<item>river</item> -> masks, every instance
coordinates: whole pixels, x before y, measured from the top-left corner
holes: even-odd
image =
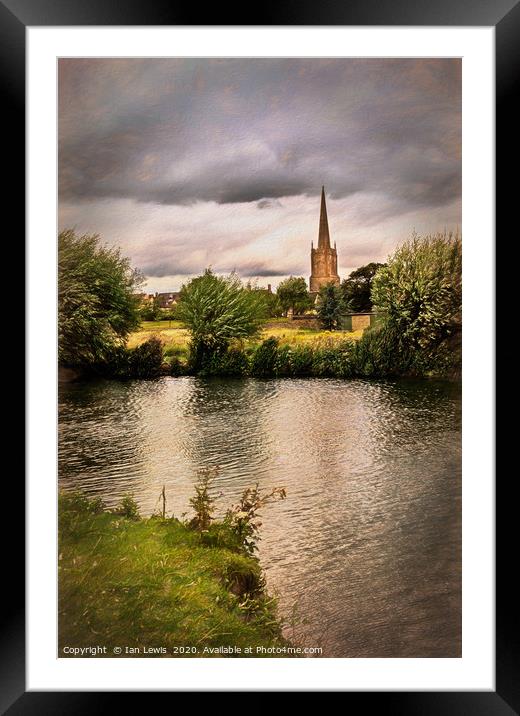
[[[438,381],[380,381],[309,379],[284,380],[165,378],[154,381],[104,381],[61,385],[59,396],[59,486],[100,496],[112,507],[126,494],[133,494],[144,515],[158,509],[161,486],[166,485],[167,511],[179,517],[188,510],[198,468],[220,466],[215,486],[221,515],[245,488],[258,482],[262,488],[286,487],[287,500],[264,507],[259,555],[270,591],[278,595],[281,611],[292,623],[286,634],[302,645],[321,646],[325,657],[456,657],[461,655],[461,384]]]

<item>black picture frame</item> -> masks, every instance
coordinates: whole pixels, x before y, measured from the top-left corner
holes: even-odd
[[[513,195],[517,184],[505,176],[512,156],[518,156],[517,115],[514,110],[520,63],[520,3],[515,0],[387,0],[322,0],[318,3],[292,1],[275,3],[265,2],[248,18],[243,11],[217,4],[204,9],[204,25],[243,25],[494,26],[496,35],[496,72],[497,188],[497,229],[510,221],[518,200]],[[201,8],[177,5],[167,0],[0,0],[0,79],[3,92],[3,118],[7,123],[4,135],[15,152],[10,163],[5,206],[21,208],[25,203],[25,135],[25,30],[27,26],[108,25],[199,25]],[[513,568],[509,545],[515,545],[515,503],[510,493],[515,479],[500,482],[496,493],[497,520],[496,537],[496,691],[424,692],[344,692],[346,708],[353,708],[362,697],[365,707],[379,708],[384,713],[409,714],[493,714],[502,715],[520,713],[520,666],[518,657],[516,589],[510,580]],[[0,657],[0,710],[12,716],[23,714],[77,714],[121,709],[121,692],[25,692],[24,534],[20,528],[16,540],[4,545],[4,598],[8,602],[1,612]],[[13,474],[10,478],[8,505],[23,505],[24,487],[22,478]],[[150,694],[131,693],[133,706],[138,708],[141,700],[149,705]]]

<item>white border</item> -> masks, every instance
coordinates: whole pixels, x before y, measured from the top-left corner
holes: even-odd
[[[102,28],[28,28],[28,176],[29,438],[27,498],[28,534],[28,629],[27,690],[227,690],[231,689],[458,690],[494,690],[494,536],[492,339],[493,314],[494,166],[494,28],[354,28],[350,27],[230,28]],[[459,659],[128,659],[56,659],[56,515],[55,492],[56,469],[55,322],[56,150],[56,58],[62,56],[463,56],[463,226],[464,242],[463,539],[463,657]]]

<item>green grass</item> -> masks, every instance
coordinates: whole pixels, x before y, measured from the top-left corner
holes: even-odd
[[[310,345],[316,344],[323,346],[331,347],[346,339],[357,340],[362,337],[363,331],[350,332],[346,331],[323,331],[318,329],[301,327],[296,320],[294,324],[285,318],[275,319],[269,320],[258,339],[246,341],[246,347],[255,345],[270,337],[276,337],[281,345],[288,345],[292,346],[305,344]],[[142,322],[140,330],[131,334],[127,344],[130,349],[139,345],[154,335],[158,336],[163,343],[165,358],[175,356],[185,361],[188,355],[189,333],[180,321],[156,321],[152,322]]]
[[[161,656],[202,657],[223,655],[218,653],[204,653],[204,647],[212,649],[224,646],[253,647],[253,653],[241,653],[234,656],[264,656],[255,651],[256,647],[274,647],[287,645],[281,634],[281,626],[276,616],[276,603],[265,594],[259,562],[239,552],[222,524],[215,523],[208,533],[202,535],[175,519],[164,519],[157,517],[133,519],[105,511],[103,507],[77,494],[61,494],[59,501],[59,654],[64,657],[63,647],[83,648],[98,645],[107,647],[106,657]],[[167,654],[143,653],[143,648],[166,647]],[[196,653],[173,653],[178,646],[196,649]],[[123,654],[114,654],[114,647],[123,647]],[[125,652],[126,647],[139,651]]]

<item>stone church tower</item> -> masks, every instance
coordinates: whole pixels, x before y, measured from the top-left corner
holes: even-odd
[[[325,198],[324,188],[322,185],[318,246],[316,250],[311,243],[311,263],[310,292],[314,293],[318,292],[321,286],[330,283],[336,285],[340,285],[340,280],[337,270],[337,256],[336,243],[334,243],[334,248],[331,248]]]

